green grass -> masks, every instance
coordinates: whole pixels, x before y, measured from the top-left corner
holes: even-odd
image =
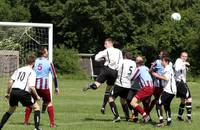
[[[141,123],[137,124],[130,122],[121,121],[120,123],[112,123],[113,116],[108,105],[107,104],[106,110],[106,114],[104,115],[101,114],[100,111],[102,100],[103,95],[105,87],[103,86],[96,91],[90,90],[84,93],[80,89],[89,82],[85,80],[67,80],[61,79],[59,83],[60,87],[60,96],[56,97],[55,95],[53,100],[55,107],[55,121],[58,126],[55,130],[115,130],[131,130],[135,129],[146,130],[152,130],[156,129],[158,130],[162,129],[166,130],[170,127],[156,128],[150,124],[145,125]],[[200,83],[190,82],[189,84],[190,88],[193,98],[193,111],[192,115],[193,123],[189,124],[185,122],[179,122],[176,120],[176,116],[178,109],[179,99],[174,98],[172,105],[173,121],[173,125],[169,129],[175,130],[199,130],[200,122],[199,115],[200,117],[200,104],[199,100],[200,96]],[[34,130],[33,121],[33,112],[30,119],[31,125],[29,126],[25,126],[21,123],[23,123],[24,113],[24,108],[20,106],[12,116],[7,123],[4,128],[4,130]],[[46,114],[41,114],[41,128],[44,130],[50,130],[49,125],[48,113],[44,113]],[[0,116],[1,118],[3,114],[7,109],[7,102],[2,100],[0,106],[1,110]],[[158,120],[154,109],[151,115],[154,122]],[[117,99],[117,104],[120,115],[123,117],[123,113],[120,105]]]

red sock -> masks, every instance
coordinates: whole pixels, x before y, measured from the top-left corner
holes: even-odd
[[[53,124],[54,126],[54,107],[52,106],[48,106],[47,110],[49,115],[50,124]]]
[[[145,111],[143,109],[140,105],[138,105],[134,108],[143,116],[146,115]]]
[[[24,123],[27,123],[28,124],[31,112],[32,112],[32,108],[30,107],[26,107],[25,112],[25,118]]]

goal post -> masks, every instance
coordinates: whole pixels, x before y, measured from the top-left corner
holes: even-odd
[[[2,89],[0,90],[1,96],[2,99],[5,94],[7,86],[7,83],[10,77],[13,72],[13,70],[17,69],[17,68],[25,65],[25,58],[27,54],[34,53],[38,53],[38,49],[42,46],[44,46],[48,48],[49,53],[48,57],[51,62],[53,61],[53,24],[47,23],[35,23],[15,22],[0,22],[0,58],[2,59],[0,65],[1,69],[0,70],[0,82],[2,82]],[[52,79],[53,78],[49,78],[49,84],[51,92],[52,94]],[[4,71],[6,71],[10,73],[6,75]],[[12,63],[7,61],[12,60]],[[15,65],[10,65],[13,64]],[[51,77],[51,73],[50,76]]]

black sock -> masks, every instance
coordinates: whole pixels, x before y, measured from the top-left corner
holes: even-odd
[[[130,119],[129,114],[129,110],[127,102],[126,104],[122,104],[123,111],[125,115],[126,120]]]
[[[118,111],[116,106],[115,102],[109,102],[110,106],[112,112],[115,117],[119,117]]]
[[[164,105],[165,113],[166,111],[167,121],[171,121],[171,113],[170,104],[166,104],[168,105]]]
[[[163,117],[162,104],[159,104],[157,101],[156,107],[157,115],[160,121],[160,123],[163,123]]]
[[[44,103],[42,105],[42,113],[44,113],[46,111],[47,105],[48,104]]]
[[[40,124],[40,111],[38,110],[34,112],[34,118],[35,128],[38,129]]]
[[[180,103],[179,107],[178,116],[180,119],[182,116],[184,111],[185,105],[186,104]]]
[[[190,102],[186,102],[186,106],[187,114],[187,119],[191,119],[192,106],[192,103]]]
[[[102,108],[106,108],[105,107],[108,101],[110,94],[110,92],[105,92],[103,101]]]
[[[3,115],[0,125],[0,130],[2,128],[7,121],[11,115],[11,114],[7,112]]]

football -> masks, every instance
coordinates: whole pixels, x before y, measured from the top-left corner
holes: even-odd
[[[180,13],[176,12],[174,13],[172,13],[171,18],[172,20],[176,21],[180,21],[181,20],[181,16]]]

